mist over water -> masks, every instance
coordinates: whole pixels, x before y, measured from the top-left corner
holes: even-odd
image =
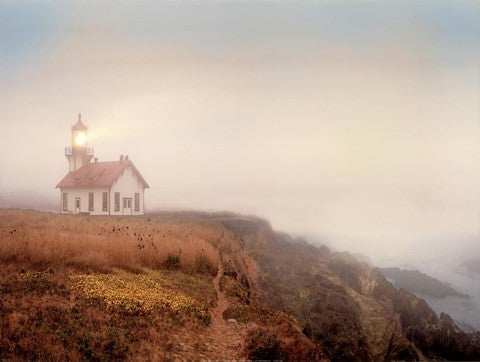
[[[461,263],[480,254],[480,103],[478,44],[480,40],[480,4],[472,1],[362,3],[328,2],[142,3],[105,1],[101,3],[0,3],[0,137],[0,207],[23,207],[58,211],[60,193],[54,187],[69,169],[62,149],[70,142],[70,128],[80,111],[89,129],[88,141],[101,161],[117,160],[120,154],[128,154],[152,188],[146,192],[146,210],[163,209],[226,210],[266,217],[275,229],[306,236],[310,240],[369,257],[373,265],[419,269],[471,296],[466,302],[451,298],[428,300],[434,308],[480,329],[480,295],[478,275],[467,273]]]
[[[476,235],[449,235],[417,241],[419,247],[408,254],[397,256],[397,265],[407,269],[417,269],[442,281],[449,283],[457,290],[462,293],[468,294],[468,299],[457,297],[434,298],[426,295],[417,294],[428,302],[437,313],[442,312],[447,313],[455,320],[464,323],[480,331],[480,273],[469,272],[464,263],[469,260],[474,259],[478,260],[480,255],[480,237]],[[396,258],[389,258],[390,266]]]
[[[473,234],[466,234],[434,235],[427,237],[406,239],[407,248],[396,248],[394,243],[388,243],[386,248],[379,245],[378,249],[371,247],[366,249],[362,247],[358,240],[349,240],[348,238],[322,237],[312,234],[301,235],[317,244],[326,244],[334,251],[346,251],[359,256],[359,260],[367,260],[372,265],[378,267],[396,267],[407,270],[417,270],[450,285],[460,293],[467,294],[469,298],[464,298],[457,296],[435,297],[419,292],[413,292],[419,297],[426,300],[429,305],[439,314],[443,312],[449,314],[464,330],[471,331],[469,327],[480,331],[480,273],[476,273],[468,269],[465,262],[471,260],[480,261],[480,236]]]

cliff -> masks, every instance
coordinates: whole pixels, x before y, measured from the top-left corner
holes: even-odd
[[[480,360],[480,333],[464,333],[447,314],[437,316],[425,301],[402,289],[398,289],[388,282],[379,270],[359,261],[347,253],[332,253],[325,247],[315,247],[302,240],[294,240],[290,236],[273,231],[267,222],[254,218],[249,220],[233,217],[220,220],[226,227],[234,232],[239,241],[258,264],[258,284],[262,294],[262,300],[271,307],[285,311],[299,320],[305,334],[319,345],[328,358],[334,360],[395,360],[441,359]]]

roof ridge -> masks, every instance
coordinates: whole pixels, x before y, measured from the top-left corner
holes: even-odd
[[[131,167],[134,173],[143,184],[145,188],[149,188],[148,184],[130,159],[127,161],[109,161],[88,163],[76,170],[68,172],[64,178],[58,183],[57,188],[68,187],[110,187],[124,172],[126,168]]]

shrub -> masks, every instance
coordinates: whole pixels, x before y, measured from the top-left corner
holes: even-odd
[[[246,347],[249,359],[254,360],[277,360],[282,359],[283,355],[280,342],[277,338],[275,334],[268,330],[264,328],[258,328],[253,330],[249,331],[247,338],[247,343]]]
[[[217,274],[217,266],[212,265],[210,261],[205,257],[202,255],[197,258],[195,266],[195,270],[197,273],[208,274],[212,275],[213,276]]]
[[[243,304],[247,304],[250,302],[249,299],[248,291],[245,287],[232,277],[225,275],[223,275],[220,280],[220,286],[221,290],[225,292],[228,297]]]
[[[211,318],[211,316],[206,309],[203,311],[197,313],[197,317],[203,325],[208,326],[210,326],[212,321]]]
[[[165,261],[165,266],[170,269],[179,269],[181,265],[180,258],[179,256],[175,255],[168,255]]]

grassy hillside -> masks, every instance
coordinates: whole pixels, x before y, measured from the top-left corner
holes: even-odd
[[[39,359],[100,359],[125,358],[134,354],[145,357],[162,356],[193,356],[203,352],[208,353],[203,340],[194,341],[192,333],[204,334],[210,323],[209,309],[216,305],[216,295],[211,281],[217,270],[219,258],[216,247],[224,232],[222,228],[211,224],[195,222],[186,218],[177,220],[138,218],[133,219],[95,218],[22,211],[2,211],[0,217],[0,312],[1,316],[0,337],[0,358]]]
[[[235,235],[212,217],[199,214],[164,214],[128,218],[79,216],[15,210],[0,210],[0,360],[169,359],[220,359],[277,357],[291,359],[298,355],[318,360],[321,355],[320,349],[303,335],[297,322],[284,314],[270,310],[258,301],[255,264],[238,242]],[[242,296],[238,299],[232,296],[230,287],[225,287],[227,278]]]

